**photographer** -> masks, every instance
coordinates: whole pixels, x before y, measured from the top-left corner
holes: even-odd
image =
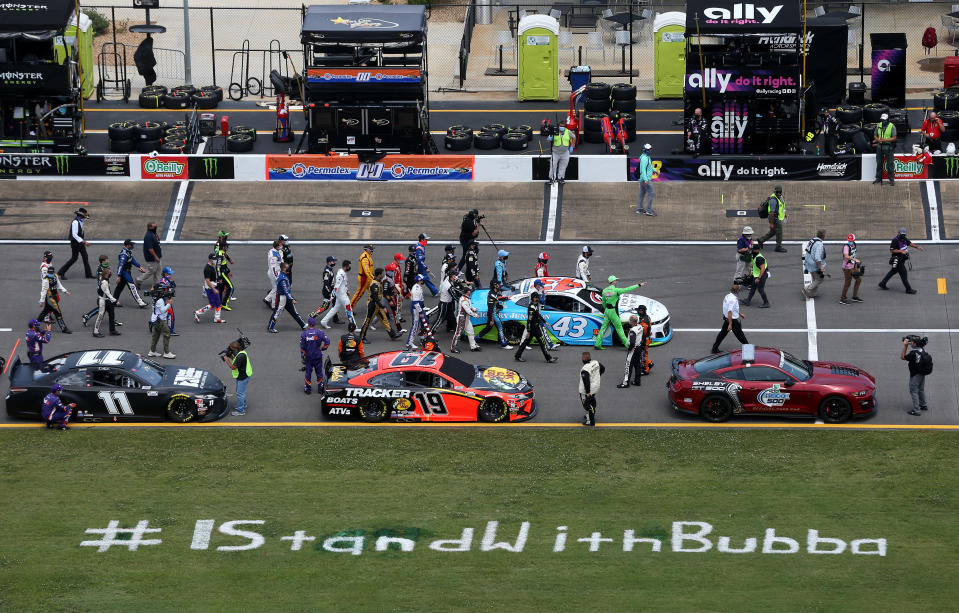
[[[482,220],[486,217],[479,215],[478,209],[472,209],[463,218],[459,239],[462,248],[461,255],[457,268],[462,270],[467,257],[470,244],[477,238],[482,225]]]
[[[818,288],[824,280],[826,274],[825,270],[826,264],[826,255],[823,241],[824,241],[826,234],[825,230],[820,229],[814,238],[809,241],[804,249],[804,262],[805,270],[811,275],[811,282],[803,288],[803,293],[806,299],[817,297],[818,292]]]
[[[889,264],[891,268],[878,285],[882,290],[888,290],[887,283],[894,274],[898,273],[903,283],[906,294],[916,294],[918,291],[911,287],[908,280],[907,262],[909,259],[909,248],[914,247],[920,251],[924,251],[922,247],[914,243],[907,238],[907,231],[904,227],[899,229],[897,236],[893,238],[890,244],[890,254]]]
[[[933,372],[933,363],[931,355],[924,350],[929,338],[910,335],[903,337],[903,345],[900,358],[908,362],[909,374],[909,391],[912,399],[913,409],[907,413],[916,416],[921,415],[921,410],[928,410],[924,389],[925,377]],[[911,345],[913,350],[907,353]]]
[[[854,302],[863,302],[858,293],[864,271],[864,267],[857,255],[856,238],[854,234],[848,234],[846,243],[843,247],[842,256],[843,260],[842,264],[842,268],[844,276],[844,282],[839,303],[843,305],[848,305],[847,292],[855,277],[855,283],[853,287],[853,296],[851,300]]]
[[[565,173],[572,152],[576,144],[574,135],[566,126],[566,119],[560,121],[559,127],[553,130],[547,119],[543,126],[548,134],[541,130],[543,136],[551,138],[551,162],[549,176],[550,182],[558,182],[562,185],[565,181]]]
[[[151,316],[150,324],[152,332],[152,342],[148,356],[158,358],[161,354],[155,350],[162,334],[164,352],[161,356],[168,359],[173,359],[177,356],[170,352],[170,331],[168,320],[173,311],[172,304],[174,293],[172,289],[166,289],[158,285],[150,292],[154,299],[153,312]]]
[[[243,416],[246,412],[246,392],[249,380],[253,373],[252,364],[244,345],[249,346],[249,340],[241,344],[242,336],[240,340],[231,342],[228,349],[222,356],[223,360],[231,370],[232,376],[236,382],[237,406],[231,413],[232,416]]]

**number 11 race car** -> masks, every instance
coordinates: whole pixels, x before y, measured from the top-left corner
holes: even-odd
[[[329,363],[325,365],[327,377],[326,393],[321,405],[322,414],[329,418],[378,422],[386,420],[409,422],[517,422],[532,419],[537,411],[532,385],[517,372],[500,367],[476,366],[438,352],[420,351],[393,351],[368,356],[360,362],[349,366]]]
[[[212,373],[201,369],[168,365],[162,366],[127,350],[90,350],[67,353],[50,359],[39,365],[23,364],[18,357],[10,368],[10,387],[6,400],[7,413],[12,417],[39,420],[43,400],[55,382],[62,385],[61,399],[65,404],[76,403],[71,420],[75,422],[122,422],[167,420],[178,422],[218,420],[227,414],[229,408],[224,384]]]

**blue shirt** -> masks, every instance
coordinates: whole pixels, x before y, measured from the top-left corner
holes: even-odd
[[[51,333],[48,331],[43,332],[32,329],[28,329],[25,336],[28,354],[40,355],[42,359],[43,344],[51,342]]]
[[[418,243],[415,247],[414,251],[414,255],[417,263],[418,272],[425,274],[427,267],[425,260],[426,256],[425,247],[421,244]]]
[[[810,272],[817,272],[819,269],[817,262],[822,262],[825,268],[825,254],[824,245],[821,239],[817,238],[813,240],[809,253],[804,255],[804,261],[806,270]]]
[[[131,265],[140,268],[140,264],[136,260],[132,253],[132,249],[124,247],[121,251],[118,257],[118,271],[123,272],[129,271]]]
[[[737,251],[744,249],[749,249],[752,243],[752,239],[747,237],[741,234],[737,241]]]
[[[162,251],[159,239],[156,233],[148,230],[145,235],[143,241],[143,253],[145,262],[152,262],[159,261],[159,258],[162,258]],[[150,252],[150,248],[157,254],[155,259]]]
[[[324,331],[313,328],[308,328],[302,332],[300,342],[301,354],[304,359],[311,362],[317,362],[322,361],[323,357],[322,351],[330,345],[330,341]]]
[[[277,293],[286,296],[289,301],[294,299],[290,291],[290,284],[289,279],[286,273],[281,272],[278,277],[276,285]]]
[[[496,260],[494,267],[494,279],[504,285],[506,281],[506,263],[501,260]]]

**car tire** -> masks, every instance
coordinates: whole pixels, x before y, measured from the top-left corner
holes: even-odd
[[[174,87],[172,91],[175,92],[181,92],[185,93],[189,96],[193,95],[197,90],[193,85],[187,84]]]
[[[477,417],[479,421],[490,423],[498,423],[507,419],[509,414],[508,410],[504,402],[498,398],[484,398],[480,403],[477,409]]]
[[[118,140],[110,139],[108,144],[109,146],[109,150],[113,153],[128,153],[133,152],[136,148],[136,141],[129,139]]]
[[[837,133],[839,143],[851,143],[855,134],[862,131],[862,127],[856,123],[852,125],[841,125]]]
[[[636,86],[628,83],[617,83],[612,86],[610,91],[612,100],[625,100],[636,101]]]
[[[951,90],[943,90],[935,93],[933,97],[934,103],[934,110],[938,111],[945,110],[953,110],[959,108],[959,93]]]
[[[161,139],[163,135],[163,127],[157,122],[147,121],[134,127],[135,137],[138,141],[157,140]]]
[[[609,84],[600,82],[591,82],[587,84],[585,91],[585,96],[587,99],[600,100],[604,100],[608,101],[610,98],[611,87]]]
[[[211,109],[216,108],[218,101],[214,92],[201,91],[192,94],[191,99],[198,109]]]
[[[253,148],[253,139],[249,134],[241,133],[236,133],[229,135],[226,139],[227,150],[234,153],[250,152]]]
[[[610,107],[610,101],[607,99],[596,99],[586,98],[584,102],[584,108],[586,113],[594,112],[605,113],[609,111]]]
[[[497,132],[492,132],[482,131],[473,135],[473,144],[476,149],[485,150],[490,150],[495,149],[499,146],[500,136]]]
[[[187,134],[186,129],[178,127],[171,127],[166,130],[165,134],[165,138],[170,138],[185,139]]]
[[[217,86],[213,86],[204,86],[199,89],[202,92],[212,93],[215,97],[218,104],[223,101],[223,91],[222,87]]]
[[[197,416],[195,404],[193,400],[186,394],[174,394],[168,403],[166,411],[167,417],[172,421],[178,423],[183,423],[191,421]]]
[[[836,111],[836,117],[841,124],[847,124],[862,123],[862,107],[855,105],[845,105],[837,108]]]
[[[141,93],[148,93],[154,95],[165,96],[169,91],[166,86],[156,85],[152,85],[146,86],[141,90]]]
[[[362,399],[357,408],[357,413],[362,420],[368,422],[375,423],[384,421],[389,415],[389,408],[385,400],[373,398]]]
[[[164,154],[183,154],[183,147],[179,144],[183,141],[171,141],[169,142],[164,142],[161,146],[159,153]]]
[[[585,142],[590,143],[600,144],[604,142],[603,134],[602,131],[583,131],[583,138]]]
[[[162,146],[162,141],[158,138],[153,140],[142,140],[136,141],[136,149],[139,153],[148,154],[154,151],[159,151]]]
[[[848,400],[839,396],[830,396],[823,400],[819,409],[819,415],[822,420],[827,423],[842,423],[849,420],[852,415],[852,406]]]
[[[613,99],[612,102],[612,109],[621,113],[635,113],[636,102],[635,100]]]
[[[507,133],[508,129],[506,125],[497,123],[493,123],[483,126],[481,129],[482,132],[493,132],[497,133],[500,137]]]
[[[527,142],[531,142],[533,135],[533,128],[529,125],[524,124],[516,126],[511,126],[509,129],[509,133],[519,133],[523,134],[526,138]]]
[[[256,132],[254,128],[247,126],[239,125],[231,128],[230,133],[233,134],[248,134],[254,142],[257,138]]]
[[[728,397],[717,394],[712,394],[703,400],[700,407],[700,414],[706,421],[713,422],[722,422],[726,421],[732,416],[733,410],[732,402]]]
[[[188,106],[190,99],[190,94],[183,91],[174,90],[165,96],[164,101],[164,105],[166,108],[176,110],[185,108]]]
[[[514,321],[510,321],[503,324],[504,332],[508,344],[516,345],[520,343],[525,330],[525,326],[522,323]]]
[[[467,133],[472,136],[473,130],[469,126],[463,125],[451,125],[447,130],[447,135],[462,134]]]
[[[600,113],[586,113],[584,116],[584,131],[589,132],[602,132],[602,121],[607,115]]]
[[[135,136],[135,126],[136,124],[128,122],[117,122],[109,125],[108,130],[109,139],[114,140],[122,140],[133,139]]]
[[[458,132],[446,135],[444,145],[447,150],[456,151],[461,151],[469,149],[472,145],[473,136],[471,132]]]
[[[141,92],[138,97],[138,103],[141,108],[154,109],[160,108],[164,105],[165,99],[165,95],[158,92]]]
[[[518,132],[509,132],[501,136],[500,141],[501,146],[504,150],[517,151],[525,150],[528,146],[528,141],[525,134]]]
[[[878,123],[881,119],[881,115],[889,113],[889,108],[887,105],[879,103],[872,103],[865,105],[862,109],[863,122],[868,123]]]

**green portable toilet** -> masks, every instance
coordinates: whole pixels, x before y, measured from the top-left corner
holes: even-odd
[[[54,55],[57,62],[62,64],[65,58],[65,44],[76,45],[79,50],[79,60],[82,78],[82,94],[85,99],[90,97],[94,92],[95,87],[94,78],[96,71],[93,53],[93,41],[92,20],[85,14],[81,13],[79,20],[80,35],[76,38],[77,26],[77,20],[75,14],[69,20],[63,37],[55,37]]]
[[[655,99],[668,98],[683,98],[685,71],[685,12],[666,12],[658,14],[655,18],[653,26],[654,46],[654,95]]]
[[[520,20],[517,31],[518,61],[517,59],[518,94],[519,100],[558,100],[558,40],[559,24],[557,20],[547,15],[528,15]]]

